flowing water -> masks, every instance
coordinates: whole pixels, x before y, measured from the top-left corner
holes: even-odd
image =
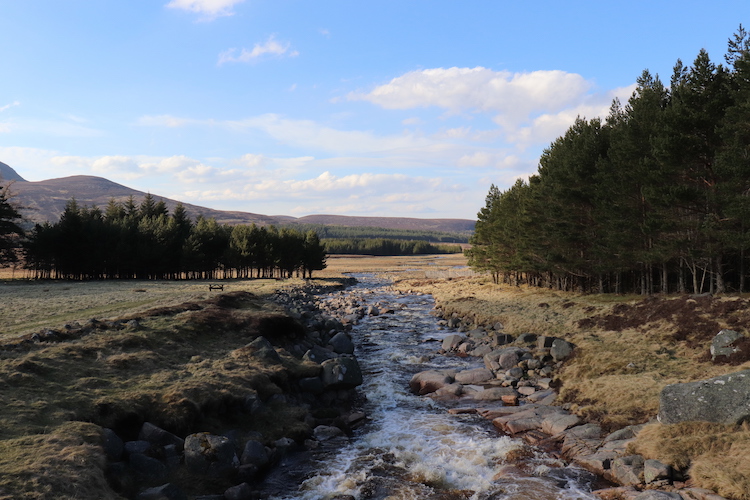
[[[356,354],[363,371],[365,382],[359,389],[366,397],[365,409],[370,421],[357,430],[351,439],[327,443],[304,459],[306,468],[290,462],[285,469],[307,470],[289,492],[289,475],[275,479],[286,484],[286,490],[271,495],[275,498],[311,500],[341,498],[368,499],[496,499],[501,500],[596,499],[589,491],[595,478],[585,471],[569,467],[528,447],[520,440],[501,435],[489,422],[475,415],[450,415],[445,405],[409,392],[408,383],[413,374],[423,370],[453,368],[460,370],[481,366],[481,359],[449,357],[436,354],[441,339],[452,332],[438,327],[436,318],[430,314],[434,305],[431,295],[402,295],[389,290],[386,283],[372,276],[356,276],[360,283],[348,293],[364,293],[368,303],[388,304],[396,313],[369,317],[353,328],[351,335],[357,345]]]

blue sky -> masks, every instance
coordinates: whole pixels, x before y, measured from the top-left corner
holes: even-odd
[[[474,219],[492,182],[504,190],[517,179],[535,172],[541,152],[579,116],[605,116],[614,96],[626,101],[643,69],[659,74],[667,84],[677,58],[689,65],[703,47],[716,63],[723,62],[727,41],[741,23],[750,26],[750,4],[745,1],[567,1],[512,2],[501,0],[435,1],[147,0],[0,0],[0,158],[30,182],[73,175],[97,175],[137,189],[212,208],[276,215],[330,214]]]

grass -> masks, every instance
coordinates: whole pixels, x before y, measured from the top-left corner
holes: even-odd
[[[139,282],[45,283],[16,280],[0,285],[0,308],[6,327],[0,339],[0,471],[0,498],[42,499],[55,498],[119,498],[105,483],[101,443],[101,427],[110,427],[127,439],[135,439],[142,421],[149,421],[181,436],[200,431],[221,432],[229,425],[243,433],[261,432],[268,441],[284,436],[298,437],[310,432],[303,420],[306,412],[289,404],[248,420],[239,410],[246,396],[257,394],[264,399],[287,390],[296,378],[316,375],[320,366],[292,358],[283,348],[294,343],[304,332],[278,307],[261,298],[279,287],[303,283],[299,280],[257,280],[225,282],[225,293],[209,292],[206,283]],[[260,361],[246,345],[261,334],[281,349],[281,365]],[[28,339],[41,329],[55,329],[65,337],[61,341],[35,342]],[[119,326],[105,321],[127,320],[138,318],[139,328]],[[81,326],[91,317],[100,320],[96,328]],[[334,278],[321,278],[319,284],[334,284]]]
[[[750,330],[750,302],[742,297],[656,297],[645,299],[639,296],[589,295],[495,284],[487,277],[477,276],[445,279],[406,278],[397,282],[398,288],[417,290],[433,294],[438,305],[447,316],[454,313],[478,325],[491,325],[501,321],[506,332],[515,335],[526,332],[565,338],[577,346],[574,357],[567,361],[557,376],[561,389],[561,401],[570,403],[573,411],[611,431],[627,425],[651,422],[659,411],[659,393],[668,384],[699,380],[749,368],[748,353],[727,363],[713,363],[708,352],[711,339],[723,327],[746,333]],[[745,428],[729,427],[709,430],[709,426],[698,426],[684,446],[675,442],[673,452],[667,444],[685,432],[684,428],[655,424],[638,438],[638,452],[650,458],[659,458],[689,472],[695,485],[712,489],[729,498],[741,500],[750,500],[750,432]]]
[[[66,494],[67,483],[101,485],[100,449],[97,445],[97,425],[127,430],[136,414],[178,433],[219,429],[222,423],[218,416],[234,408],[242,395],[254,390],[266,396],[283,391],[292,376],[309,376],[311,368],[285,355],[281,366],[261,365],[242,347],[261,332],[277,331],[284,322],[279,311],[260,299],[277,288],[303,281],[250,280],[225,282],[225,292],[253,292],[232,304],[217,302],[220,292],[208,292],[208,282],[32,282],[0,275],[0,313],[4,319],[0,336],[0,385],[6,389],[0,392],[0,498],[45,498],[44,491],[61,491],[57,498],[109,498],[104,495]],[[738,358],[730,364],[714,364],[707,355],[710,338],[724,326],[744,332],[750,330],[750,305],[742,297],[703,298],[588,295],[494,284],[484,276],[464,276],[465,259],[461,255],[393,257],[329,256],[327,269],[316,274],[316,284],[332,284],[345,273],[376,272],[392,277],[400,289],[432,293],[440,309],[486,325],[502,322],[507,333],[535,333],[566,338],[579,348],[558,374],[562,398],[579,414],[612,430],[630,424],[650,422],[657,414],[659,393],[666,384],[698,380],[750,367],[748,361]],[[635,445],[638,452],[689,470],[696,485],[713,489],[732,499],[747,500],[750,454],[746,427],[677,427],[649,425]],[[66,342],[26,344],[20,340],[49,327],[63,330],[63,324],[91,319],[142,318],[142,329],[103,329],[71,336]],[[282,423],[257,418],[252,425],[267,436],[281,435],[283,428],[304,434],[304,423],[293,408]],[[36,449],[55,463],[42,472]],[[70,479],[55,472],[58,468],[78,471]],[[84,471],[74,468],[77,460],[87,464]],[[283,346],[284,337],[273,341]],[[691,436],[681,443],[676,437]]]

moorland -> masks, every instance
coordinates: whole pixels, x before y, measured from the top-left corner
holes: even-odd
[[[283,366],[258,364],[236,371],[236,351],[260,334],[269,336],[288,319],[283,310],[266,299],[280,288],[302,285],[304,280],[226,280],[224,291],[209,291],[206,281],[133,281],[84,282],[7,280],[0,284],[3,318],[0,376],[3,380],[0,410],[0,498],[47,498],[52,491],[60,498],[120,498],[106,483],[100,428],[119,425],[136,414],[183,432],[195,427],[197,418],[206,431],[220,427],[217,410],[240,384],[272,393],[284,385],[282,379],[307,368],[290,356],[283,356]],[[507,333],[531,332],[565,338],[577,346],[576,353],[557,376],[561,401],[582,417],[612,431],[629,424],[650,423],[632,446],[634,451],[690,472],[693,485],[707,487],[731,499],[750,499],[746,456],[750,453],[749,427],[699,423],[664,425],[655,422],[661,388],[670,383],[698,380],[750,367],[746,356],[715,363],[708,354],[711,337],[723,327],[746,331],[750,303],[745,296],[652,296],[587,294],[494,283],[490,276],[474,275],[461,267],[466,262],[462,255],[394,257],[332,256],[312,284],[337,287],[349,272],[374,272],[389,275],[399,289],[433,294],[441,311],[470,319],[477,325],[502,322]],[[287,419],[257,420],[247,432],[262,432],[270,438],[306,431],[297,408],[284,408]],[[65,325],[88,324],[100,325],[85,335],[68,327],[69,336],[56,343],[31,339],[49,330],[66,333]],[[247,292],[252,293],[233,305],[221,297]],[[138,318],[138,328],[106,327]]]

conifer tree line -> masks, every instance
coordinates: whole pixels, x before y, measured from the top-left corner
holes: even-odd
[[[541,155],[537,173],[502,192],[493,184],[480,211],[468,258],[473,269],[490,272],[495,280],[561,289],[603,293],[718,293],[746,290],[750,247],[750,37],[742,25],[730,40],[724,64],[715,64],[702,49],[690,67],[677,60],[668,86],[646,69],[637,80],[637,88],[624,106],[615,100],[605,120],[578,118],[562,137],[557,138]]]
[[[350,254],[384,256],[400,256],[434,254],[462,253],[461,245],[433,244],[420,240],[403,240],[380,238],[352,238],[350,239],[323,239],[322,241],[328,254]]]
[[[206,279],[229,278],[283,278],[299,275],[311,278],[313,271],[325,268],[326,252],[315,232],[304,233],[295,230],[243,225],[232,226],[219,224],[215,219],[199,217],[195,222],[191,221],[182,205],[178,204],[170,215],[164,201],[156,201],[149,193],[138,206],[131,198],[123,204],[111,200],[103,211],[96,207],[82,207],[70,199],[58,223],[37,224],[28,236],[24,246],[26,267],[32,270],[36,278],[73,279]]]

